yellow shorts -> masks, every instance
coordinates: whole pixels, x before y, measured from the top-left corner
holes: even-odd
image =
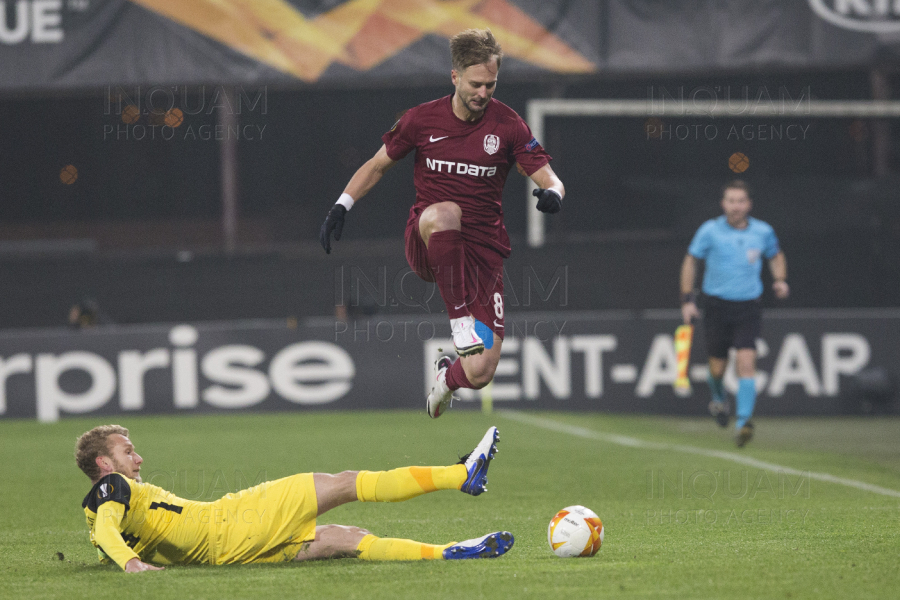
[[[224,497],[213,503],[211,517],[209,564],[280,562],[292,560],[304,543],[314,540],[317,514],[317,500],[312,473],[305,473],[261,484]]]

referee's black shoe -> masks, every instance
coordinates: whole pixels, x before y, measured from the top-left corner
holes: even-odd
[[[724,428],[728,426],[730,415],[729,407],[727,401],[720,402],[715,400],[709,402],[708,408],[710,413],[715,419],[718,425]]]
[[[754,426],[751,421],[747,421],[744,426],[739,429],[736,438],[736,443],[737,447],[741,448],[745,446],[752,438],[754,433]]]

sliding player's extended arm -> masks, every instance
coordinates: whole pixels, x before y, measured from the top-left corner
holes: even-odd
[[[96,519],[92,531],[92,540],[100,549],[107,556],[123,569],[130,560],[139,558],[135,551],[126,544],[121,534],[121,523],[125,514],[126,506],[116,501],[107,501],[97,507]]]
[[[117,501],[107,501],[98,506],[92,533],[92,540],[97,546],[102,560],[106,558],[110,559],[120,566],[126,573],[133,573],[151,570],[162,570],[162,567],[158,567],[142,562],[133,549],[126,544],[121,534],[121,523],[124,517],[127,506]]]
[[[132,486],[134,482],[117,473],[111,473],[98,480],[82,504],[84,509],[92,542],[98,549],[101,562],[113,561],[128,573],[149,570],[159,570],[159,568],[142,562],[134,549],[127,544],[123,535],[123,522],[128,511],[133,509]]]
[[[320,241],[326,252],[330,254],[332,232],[335,241],[339,241],[341,237],[345,214],[353,205],[357,201],[370,191],[383,176],[396,162],[389,158],[384,144],[375,155],[359,168],[348,183],[339,199],[329,212],[320,230]]]

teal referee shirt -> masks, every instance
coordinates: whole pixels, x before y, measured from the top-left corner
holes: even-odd
[[[744,301],[760,297],[763,289],[761,278],[762,258],[770,259],[780,252],[779,242],[772,227],[764,221],[749,217],[747,228],[737,229],[728,224],[726,217],[722,216],[706,221],[696,232],[688,249],[688,254],[705,261],[705,271],[702,287],[704,294],[731,301]]]

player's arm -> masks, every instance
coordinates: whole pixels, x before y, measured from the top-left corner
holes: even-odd
[[[126,507],[121,503],[113,501],[106,501],[97,508],[97,515],[94,525],[93,540],[107,556],[127,572],[136,572],[146,570],[158,570],[158,568],[143,564],[134,550],[127,545],[123,539],[120,531],[121,523],[124,517]],[[138,565],[143,565],[150,568],[143,568]]]
[[[697,258],[688,253],[686,254],[682,263],[680,274],[680,292],[682,317],[685,324],[689,324],[695,319],[699,318],[699,311],[697,307],[694,289],[697,269]]]
[[[348,183],[339,199],[329,212],[320,230],[320,241],[326,252],[330,254],[332,232],[336,241],[340,240],[346,213],[354,204],[372,189],[389,169],[397,163],[388,156],[386,146],[382,146],[375,155],[359,168]]]
[[[94,532],[94,540],[100,547],[102,552],[121,567],[126,573],[133,573],[151,570],[162,570],[162,567],[158,567],[142,562],[136,553],[124,542],[119,529],[121,521],[124,516],[124,506],[116,502],[107,502],[99,507]]]
[[[352,197],[354,201],[357,201],[370,191],[371,189],[396,162],[388,156],[386,146],[382,145],[375,155],[358,169],[346,186],[343,193]]]
[[[565,189],[562,182],[555,173],[548,163],[530,175],[530,177],[539,188],[531,193],[538,198],[537,207],[539,211],[553,214],[557,212],[561,209],[562,201],[565,195]],[[523,172],[521,167],[517,167],[520,172]]]
[[[769,268],[774,280],[773,285],[773,290],[777,298],[782,299],[787,298],[789,294],[789,287],[787,283],[787,265],[786,258],[783,252],[779,251],[776,255],[769,259]]]

